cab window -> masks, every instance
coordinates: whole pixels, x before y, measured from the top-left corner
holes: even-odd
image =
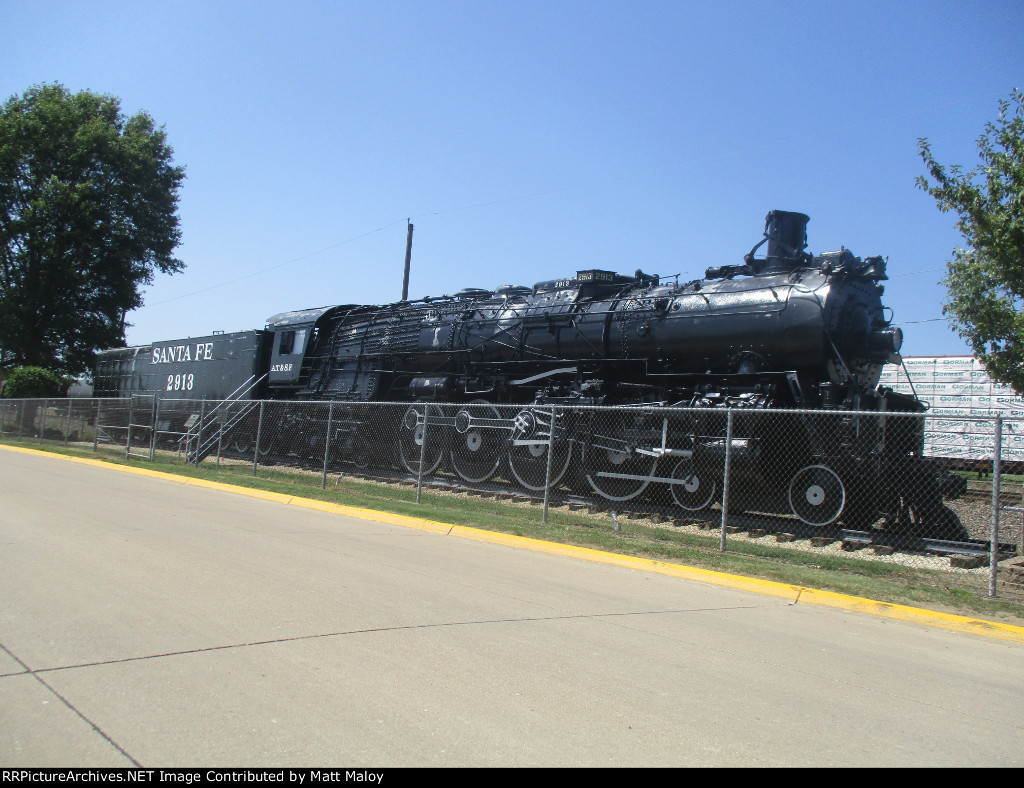
[[[301,352],[306,334],[306,329],[281,331],[278,350],[278,355],[288,355]]]

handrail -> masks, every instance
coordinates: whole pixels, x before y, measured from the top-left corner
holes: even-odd
[[[241,384],[225,399],[221,400],[190,427],[179,439],[179,445],[184,451],[187,458],[197,461],[205,456],[204,452],[220,440],[224,433],[251,411],[257,400],[246,400],[247,405],[221,425],[211,436],[201,442],[198,441],[199,437],[206,428],[218,420],[222,408],[226,410],[241,401],[243,397],[255,388],[268,375],[265,373],[259,377],[252,375]],[[193,452],[189,446],[194,442],[198,443]]]

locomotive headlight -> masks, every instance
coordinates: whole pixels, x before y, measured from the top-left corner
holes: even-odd
[[[886,354],[898,353],[901,348],[903,339],[903,333],[901,329],[897,327],[890,327],[874,332],[871,337],[870,350]]]

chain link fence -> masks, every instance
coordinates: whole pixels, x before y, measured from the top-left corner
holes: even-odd
[[[552,507],[586,510],[616,527],[621,516],[654,528],[689,530],[707,536],[709,549],[728,550],[735,541],[761,540],[798,549],[920,566],[963,576],[964,584],[994,596],[1024,597],[1024,466],[1008,448],[1024,439],[1024,419],[972,417],[971,434],[989,439],[985,460],[953,458],[923,452],[924,435],[942,432],[929,414],[780,410],[761,407],[756,399],[740,397],[690,408],[631,407],[577,407],[561,404],[291,402],[244,400],[218,402],[136,396],[123,399],[0,400],[0,439],[92,448],[129,459],[243,465],[257,476],[262,468],[287,467],[308,474],[309,482],[325,488],[330,477],[349,476],[389,484],[415,484],[418,503],[425,488],[535,502],[545,523]]]

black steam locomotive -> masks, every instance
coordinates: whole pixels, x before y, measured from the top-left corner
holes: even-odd
[[[412,472],[433,470],[446,458],[455,474],[472,483],[503,475],[531,490],[543,489],[546,481],[578,486],[614,501],[626,501],[657,489],[684,511],[702,511],[720,498],[725,454],[732,458],[731,508],[792,513],[809,525],[887,526],[954,540],[968,535],[942,498],[957,493],[955,481],[924,460],[922,422],[895,415],[922,412],[926,406],[912,397],[876,388],[883,364],[897,362],[903,334],[888,321],[881,300],[886,263],[880,256],[861,259],[845,249],[816,256],[806,252],[807,215],[771,210],[762,238],[740,264],[708,269],[703,279],[685,282],[636,271],[632,277],[595,269],[528,287],[508,286],[380,306],[342,305],[279,314],[269,318],[266,329],[101,352],[95,375],[97,397],[149,393],[178,398],[319,400],[348,406],[332,441],[379,448],[387,440],[365,421],[356,403],[407,402],[392,424],[397,463]],[[426,422],[447,436],[423,448]],[[668,415],[654,406],[680,408]]]

